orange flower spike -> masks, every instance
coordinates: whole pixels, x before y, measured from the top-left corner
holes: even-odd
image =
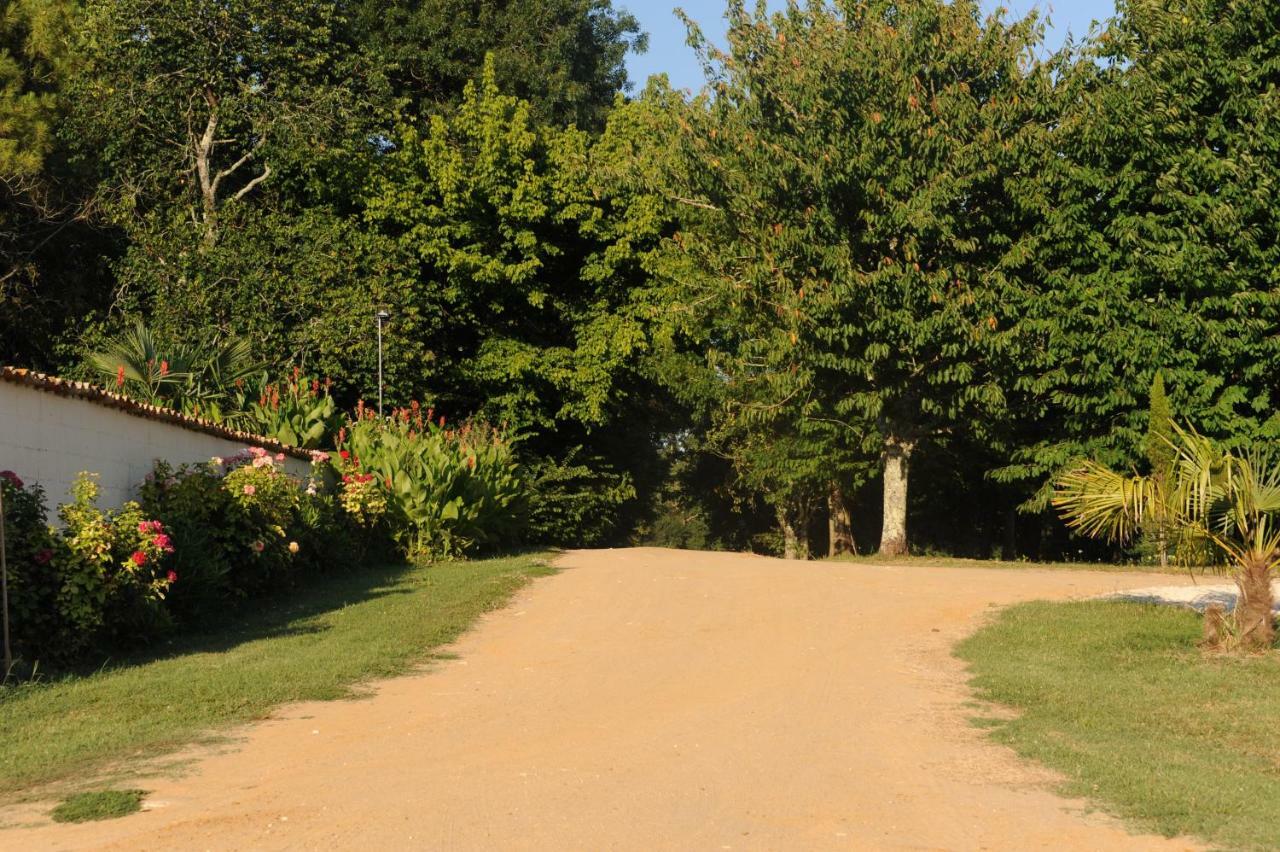
[[[118,366],[116,374],[116,382],[118,388],[123,388],[125,381],[125,368],[123,364]]]

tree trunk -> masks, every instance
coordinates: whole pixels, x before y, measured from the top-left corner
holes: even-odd
[[[808,533],[808,524],[809,514],[806,506],[794,504],[777,506],[776,514],[783,539],[783,558],[791,560],[804,560],[809,558],[810,552]]]
[[[783,558],[789,560],[798,559],[798,543],[795,527],[784,505],[779,505],[776,509],[777,518],[783,541]]]
[[[851,527],[851,520],[841,487],[838,483],[832,483],[828,495],[828,520],[829,542],[828,557],[834,557],[846,554],[856,554],[857,550]]]
[[[1017,560],[1017,507],[1012,505],[1007,509],[1004,527],[1004,541],[1002,551],[1002,558],[1007,561]]]
[[[883,455],[883,514],[882,533],[879,551],[881,555],[890,556],[905,555],[908,551],[907,522],[907,507],[909,460],[914,446],[913,442],[891,436],[886,439]]]
[[[1275,620],[1273,609],[1274,604],[1269,562],[1259,556],[1250,554],[1240,569],[1237,579],[1239,598],[1235,610],[1235,618],[1239,644],[1242,650],[1264,650],[1270,648],[1275,639]]]

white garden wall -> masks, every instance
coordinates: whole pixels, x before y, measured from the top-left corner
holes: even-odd
[[[229,456],[251,445],[266,446],[274,452],[282,448],[266,440],[219,429],[208,423],[151,409],[94,388],[53,378],[5,368],[0,373],[0,470],[12,470],[27,483],[40,483],[46,491],[51,516],[57,505],[66,501],[69,487],[80,471],[99,473],[101,489],[100,507],[113,509],[136,497],[138,487],[157,459],[179,464],[207,461],[214,456]],[[305,476],[310,466],[304,452],[293,450],[286,455],[285,468],[296,476]]]

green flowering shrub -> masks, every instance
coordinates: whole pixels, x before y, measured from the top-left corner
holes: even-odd
[[[177,548],[171,562],[181,581],[171,589],[167,604],[179,622],[194,622],[219,606],[226,595],[233,563],[229,556],[231,535],[225,522],[230,510],[230,497],[222,487],[222,474],[207,464],[191,464],[174,467],[161,460],[147,477],[140,491],[140,499],[145,512],[163,522]]]
[[[233,548],[232,589],[239,595],[252,594],[285,582],[289,577],[297,548],[290,548],[290,528],[294,526],[302,489],[300,482],[275,464],[283,460],[283,454],[275,458],[259,448],[253,448],[248,461],[231,467],[221,483],[231,503],[227,522]]]
[[[388,512],[388,502],[385,486],[377,482],[374,474],[362,470],[359,457],[344,449],[340,451],[337,467],[341,480],[338,500],[345,513],[360,527],[372,527],[385,520]]]
[[[96,506],[99,490],[95,474],[81,473],[71,488],[72,501],[60,507],[58,513],[64,527],[58,531],[54,562],[60,581],[56,608],[67,634],[59,645],[68,653],[75,654],[91,643],[131,644],[149,639],[166,629],[171,622],[162,604],[168,590],[179,579],[175,571],[165,563],[175,547],[161,522],[147,518],[138,503],[130,502],[118,511],[103,511]]]
[[[390,534],[375,507],[379,500],[385,509],[386,496],[376,489],[370,504],[354,505],[327,453],[314,452],[311,473],[303,482],[284,471],[282,457],[254,447],[229,457],[175,469],[161,461],[142,487],[142,502],[147,511],[165,522],[177,544],[176,567],[183,580],[170,599],[171,608],[182,622],[196,622],[243,599],[277,591],[294,585],[307,574],[390,554]]]
[[[28,669],[38,661],[61,664],[74,662],[90,649],[103,645],[126,646],[152,639],[172,624],[163,601],[178,578],[171,564],[175,546],[163,524],[147,516],[135,502],[115,511],[103,511],[96,506],[99,490],[95,477],[83,472],[72,485],[72,500],[58,509],[62,527],[56,530],[46,525],[44,494],[38,486],[27,487],[15,473],[0,471],[4,499],[6,560],[10,590],[11,636],[18,655]]]
[[[340,433],[344,499],[354,503],[369,501],[372,488],[386,491],[387,513],[395,536],[405,551],[414,557],[452,557],[514,541],[524,528],[527,503],[527,486],[508,439],[498,430],[483,425],[466,423],[455,429],[447,428],[445,418],[434,419],[433,411],[423,412],[416,403],[381,419],[361,407],[348,431]]]
[[[328,444],[346,421],[330,394],[332,383],[327,378],[324,382],[301,375],[301,370],[295,367],[289,378],[282,382],[264,384],[257,400],[248,406],[246,428],[255,433],[273,438],[289,446],[312,449]]]

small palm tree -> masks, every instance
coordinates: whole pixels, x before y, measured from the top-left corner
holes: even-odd
[[[90,364],[110,380],[114,387],[144,402],[204,416],[217,420],[230,419],[236,414],[233,403],[237,388],[256,379],[264,367],[254,359],[250,343],[242,338],[180,343],[162,347],[143,321],[139,319],[135,326],[109,342],[106,348],[89,356]]]
[[[1222,562],[1233,568],[1239,593],[1231,630],[1220,641],[1249,651],[1271,647],[1275,638],[1272,580],[1280,566],[1280,460],[1273,451],[1257,448],[1245,454],[1231,453],[1191,429],[1174,426],[1168,441],[1177,456],[1164,476],[1124,476],[1094,461],[1083,461],[1056,478],[1053,503],[1070,526],[1086,536],[1124,543],[1154,519],[1167,530],[1172,551],[1187,566]]]

